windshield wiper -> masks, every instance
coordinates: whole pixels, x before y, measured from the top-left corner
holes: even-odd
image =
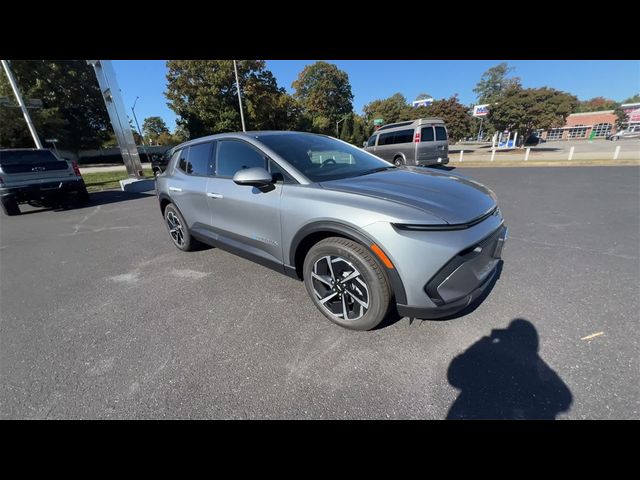
[[[394,169],[398,167],[392,166],[388,166],[386,167],[380,167],[368,170],[365,171],[358,174],[357,176],[361,176],[365,175],[379,172],[391,169]]]

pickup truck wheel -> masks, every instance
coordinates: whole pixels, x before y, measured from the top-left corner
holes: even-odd
[[[2,197],[1,202],[3,210],[7,216],[11,216],[20,215],[20,210],[17,201],[13,198],[8,197],[3,199]]]
[[[404,165],[404,159],[401,157],[399,156],[395,158],[393,163],[394,163],[395,166],[399,167]]]

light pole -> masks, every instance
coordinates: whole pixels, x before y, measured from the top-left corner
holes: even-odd
[[[135,120],[139,135],[140,135],[143,148],[147,162],[151,161],[150,160],[148,153],[146,149],[146,145],[144,139],[143,133],[140,129],[140,128],[135,112],[135,106],[139,97],[140,96],[137,96],[132,107],[132,112]]]
[[[339,138],[339,123],[340,123],[346,119],[350,115],[347,115],[343,117],[343,118],[336,122],[336,138]]]
[[[39,138],[26,106],[23,100],[14,77],[7,60],[0,60],[5,71],[11,87],[21,109],[29,130],[38,149],[43,149],[43,146]]]
[[[238,98],[241,117],[242,128],[243,132],[246,132],[243,110],[241,95],[241,91],[240,87],[238,74],[236,60],[233,60],[237,89]]]

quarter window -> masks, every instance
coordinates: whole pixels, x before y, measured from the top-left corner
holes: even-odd
[[[218,146],[217,163],[217,167],[216,172],[217,176],[226,177],[232,177],[238,171],[245,168],[260,167],[266,168],[266,160],[265,156],[252,147],[240,141],[226,140],[228,141],[221,141]]]
[[[189,147],[182,149],[179,153],[179,157],[177,166],[181,170],[186,173],[188,169],[188,159]]]
[[[421,139],[420,137],[421,142],[430,141],[434,141],[434,132],[433,127],[429,126],[427,127],[423,127],[421,131]]]

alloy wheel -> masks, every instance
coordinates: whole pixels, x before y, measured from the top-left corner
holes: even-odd
[[[368,287],[362,275],[352,263],[339,256],[329,255],[320,258],[315,262],[311,273],[313,290],[323,308],[336,317],[346,320],[356,320],[362,317],[368,310],[370,297]]]
[[[184,233],[182,225],[179,219],[173,211],[168,211],[166,218],[169,232],[174,242],[180,247],[184,246]]]

